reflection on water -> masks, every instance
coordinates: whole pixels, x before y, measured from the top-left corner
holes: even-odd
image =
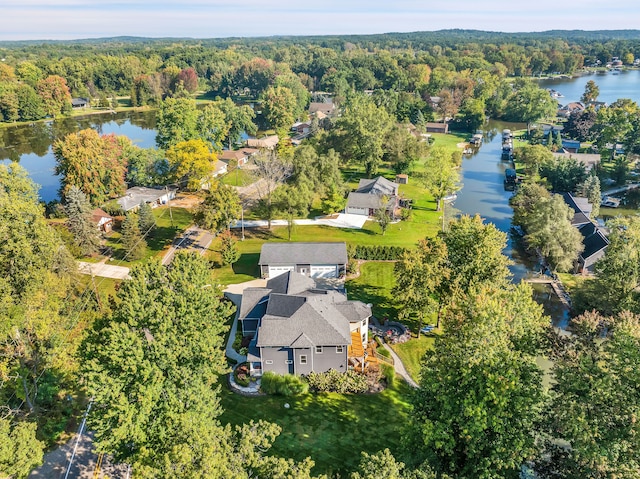
[[[89,128],[93,128],[101,134],[112,134],[128,136],[133,143],[141,147],[146,148],[155,146],[155,111],[142,111],[140,112],[122,112],[114,114],[109,113],[82,117],[67,118],[53,121],[11,126],[0,129],[0,160],[17,161],[29,172],[30,176],[40,187],[39,195],[42,200],[47,202],[57,198],[60,185],[59,178],[53,174],[56,163],[51,146],[56,139],[62,138],[70,133]]]
[[[550,285],[537,283],[532,283],[533,296],[536,301],[543,306],[545,314],[552,318],[552,325],[561,329],[566,330],[570,320],[569,313],[560,301]]]
[[[522,246],[522,239],[510,230],[513,211],[509,204],[513,192],[504,190],[505,169],[513,167],[513,162],[501,161],[502,145],[502,130],[509,127],[512,131],[525,128],[527,125],[493,121],[489,121],[483,129],[484,141],[480,148],[474,150],[468,155],[464,155],[461,172],[463,186],[453,205],[464,214],[474,215],[478,214],[488,222],[493,223],[500,230],[508,234],[508,241],[504,253],[512,259],[513,264],[510,268],[515,283],[525,278],[541,271],[541,266],[536,257],[527,253]],[[549,295],[545,290],[548,286],[535,284],[536,300],[543,304],[546,313],[552,317],[554,325],[564,328],[568,321],[568,313],[563,309],[562,304],[554,294]]]

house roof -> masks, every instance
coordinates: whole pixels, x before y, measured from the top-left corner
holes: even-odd
[[[335,104],[331,102],[311,102],[309,105],[309,111],[311,114],[319,112],[326,114],[331,114],[335,109]]]
[[[369,208],[376,209],[381,208],[380,196],[373,194],[366,193],[350,192],[348,196],[347,203],[347,208]],[[390,198],[388,206],[394,201]]]
[[[256,347],[279,347],[308,348],[318,345],[328,346],[337,345],[347,345],[351,343],[349,323],[361,321],[371,316],[371,308],[359,301],[348,301],[345,295],[333,290],[316,290],[314,281],[298,273],[289,272],[269,281],[274,286],[307,284],[309,288],[292,294],[287,294],[272,292],[268,293],[268,302],[257,331]],[[254,303],[256,297],[261,296],[269,288],[248,288],[243,294],[241,310],[244,311],[245,295],[250,295],[245,299],[249,305]],[[284,276],[288,277],[285,283],[279,279]]]
[[[113,219],[112,216],[107,213],[103,210],[99,208],[97,208],[92,211],[92,219],[94,222],[98,222],[103,218]]]
[[[610,243],[604,232],[599,227],[592,223],[590,223],[580,227],[579,231],[583,236],[584,251],[579,256],[586,262],[596,256],[599,257],[604,254],[604,250]]]
[[[599,154],[579,153],[573,153],[562,151],[564,152],[557,152],[553,153],[554,157],[563,158],[572,158],[581,163],[589,170],[601,163],[601,158]]]
[[[240,160],[248,157],[258,152],[259,150],[255,148],[250,148],[246,147],[238,150],[223,150],[218,156],[219,159],[224,161],[235,160]]]
[[[571,221],[571,224],[575,226],[591,223],[590,214],[592,210],[592,206],[588,202],[587,198],[575,197],[570,193],[565,193],[562,195],[566,204],[574,210],[574,216]]]
[[[116,200],[123,209],[124,211],[128,211],[139,206],[142,202],[149,203],[155,203],[165,196],[167,193],[167,189],[161,189],[142,187],[133,187],[126,190],[125,196],[121,197]],[[171,196],[175,195],[177,188],[169,188],[168,191]]]
[[[398,189],[398,184],[387,179],[379,175],[377,178],[371,179],[361,179],[355,192],[360,193],[376,194],[380,196],[385,195],[390,196],[397,195]]]
[[[291,272],[279,275],[267,281],[267,286],[272,292],[276,293],[294,295],[310,289],[315,288],[316,284],[311,278],[301,274],[290,274]]]
[[[258,288],[250,287],[243,291],[239,315],[239,319],[250,318],[260,318],[266,313],[266,299],[271,291],[269,288]]]
[[[72,98],[71,103],[73,107],[82,106],[87,104],[91,101],[89,99],[80,97],[78,98]]]
[[[215,174],[219,174],[222,172],[226,172],[228,165],[227,163],[219,159],[215,161],[215,166],[214,170]]]
[[[255,148],[264,148],[271,149],[275,147],[278,143],[279,139],[277,135],[272,135],[260,139],[254,138],[249,138],[247,141],[247,146]]]
[[[346,242],[298,242],[296,243],[263,243],[259,261],[259,265],[280,265],[303,264],[315,264],[319,265],[346,264],[347,260]]]

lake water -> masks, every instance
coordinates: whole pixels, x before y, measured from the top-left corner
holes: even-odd
[[[56,163],[51,146],[55,140],[73,132],[88,128],[93,128],[101,134],[112,134],[128,136],[134,144],[144,148],[155,147],[155,111],[143,111],[141,112],[122,112],[115,114],[90,115],[85,117],[68,118],[45,123],[39,122],[31,124],[0,128],[0,160],[7,162],[12,160],[17,161],[28,171],[31,177],[40,187],[39,193],[42,200],[47,202],[57,199],[60,186],[59,178],[53,174]]]
[[[563,105],[573,101],[579,101],[584,91],[586,84],[589,80],[593,80],[599,88],[599,92],[598,100],[610,104],[618,99],[627,98],[632,100],[640,104],[640,70],[625,70],[615,75],[609,72],[584,74],[577,77],[539,80],[540,87],[547,89],[555,89],[565,96],[557,100]]]

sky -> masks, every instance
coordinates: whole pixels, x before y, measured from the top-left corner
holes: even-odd
[[[363,34],[397,32],[430,31],[453,28],[511,32],[529,32],[559,29],[602,30],[639,29],[640,7],[637,0],[527,0],[287,0],[187,0],[179,1],[155,0],[0,0],[0,40],[81,39],[120,36],[212,38],[287,35]]]

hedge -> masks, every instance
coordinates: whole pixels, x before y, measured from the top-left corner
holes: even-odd
[[[267,370],[262,376],[261,381],[261,389],[264,393],[273,395],[292,396],[307,394],[309,386],[304,380],[297,376],[288,374],[286,375],[281,375]]]
[[[364,393],[368,391],[367,377],[350,370],[345,373],[339,372],[331,368],[329,371],[321,373],[312,372],[306,378],[309,383],[309,387],[314,391],[319,392],[356,393]]]
[[[349,252],[349,257],[362,260],[399,260],[408,249],[400,246],[378,245],[350,245]]]

